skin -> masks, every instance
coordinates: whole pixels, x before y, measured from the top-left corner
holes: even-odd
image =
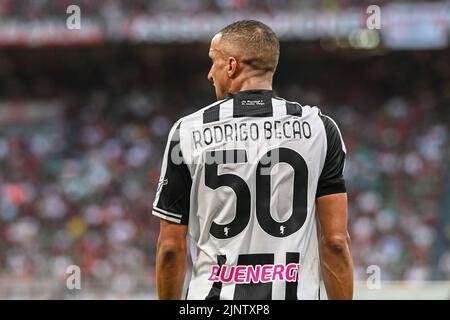
[[[353,271],[350,247],[350,240],[347,230],[347,197],[345,193],[320,197],[316,201],[321,230],[320,246],[321,264],[325,286],[329,299],[351,299],[353,295]],[[222,40],[220,32],[213,37],[209,52],[212,63],[208,78],[214,85],[218,101],[224,99],[227,93],[236,93],[244,90],[261,89],[272,90],[272,84],[273,72],[252,69],[249,65],[242,62],[239,49],[232,44]],[[181,298],[187,263],[187,226],[174,223],[164,220],[160,220],[160,233],[157,245],[157,256],[156,267],[157,289],[159,298],[164,300],[177,299]]]
[[[210,45],[209,56],[212,62],[211,68],[208,74],[208,80],[212,82],[215,88],[216,95],[218,100],[224,99],[227,93],[236,93],[244,90],[261,89],[272,90],[272,84],[273,72],[252,69],[249,65],[243,63],[239,48],[237,46],[222,39],[221,33],[214,35]]]
[[[157,245],[156,270],[156,277],[158,297],[162,300],[176,300],[181,298],[187,263],[187,242],[186,238],[187,234],[187,226],[174,223],[161,219],[160,222],[160,232]]]
[[[347,230],[347,193],[340,193],[323,196],[316,199],[317,212],[320,224],[321,231],[320,240],[320,247],[321,265],[324,283],[327,293],[328,298],[333,300],[342,299],[348,300],[353,298],[353,266],[351,252],[351,240]]]

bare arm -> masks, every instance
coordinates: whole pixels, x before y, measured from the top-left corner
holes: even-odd
[[[156,274],[158,297],[162,300],[173,300],[181,298],[186,270],[187,260],[187,247],[186,242],[187,226],[170,222],[165,220],[160,220],[160,233],[157,245]]]
[[[321,264],[324,282],[327,293],[329,299],[353,299],[353,266],[351,252],[351,241],[347,229],[347,193],[339,193],[337,194],[332,194],[316,198],[317,210],[321,228],[320,247]]]

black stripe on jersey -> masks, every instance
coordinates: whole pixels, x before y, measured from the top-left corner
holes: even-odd
[[[210,108],[206,109],[203,113],[203,122],[204,124],[214,122],[219,120],[220,116],[220,103],[216,105],[215,105]]]
[[[297,281],[295,282],[286,282],[285,293],[285,299],[288,300],[298,300],[297,292],[298,284],[298,279],[299,275],[297,272]],[[289,263],[294,263],[298,264],[300,261],[300,254],[297,252],[287,252],[286,255],[286,265],[291,264]]]
[[[340,134],[338,129],[334,122],[330,118],[319,113],[321,119],[325,128],[327,139],[327,150],[325,162],[319,180],[316,195],[316,197],[332,194],[346,192],[345,181],[343,177],[343,170],[345,162],[345,155]]]
[[[236,284],[235,287],[234,300],[272,300],[272,282],[262,283],[252,283],[245,284]],[[259,265],[274,264],[274,254],[240,254],[238,260],[237,265],[250,265],[254,266]]]
[[[219,282],[214,282],[214,283],[209,293],[205,299],[206,300],[220,300],[220,295],[222,288],[222,282],[218,281]],[[219,268],[218,274],[220,274],[222,267],[226,262],[226,255],[218,255],[217,258],[217,264]]]
[[[301,117],[302,115],[302,108],[299,104],[286,101],[286,113],[289,115],[295,115]]]

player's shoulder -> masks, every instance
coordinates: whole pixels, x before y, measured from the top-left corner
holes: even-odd
[[[320,108],[316,106],[313,107],[310,107],[312,112],[320,119],[320,122],[323,127],[323,131],[325,135],[328,142],[329,143],[334,140],[335,141],[340,141],[343,149],[346,154],[345,144],[344,144],[342,135],[340,130],[339,127],[335,121],[331,116],[327,114],[322,112]]]
[[[317,109],[317,115],[321,120],[325,129],[327,132],[331,131],[335,131],[339,132],[339,128],[336,122],[333,118],[333,117],[327,114],[322,112],[318,107],[314,107]]]
[[[205,115],[207,117],[209,113],[213,113],[217,112],[218,113],[221,104],[226,102],[232,98],[227,98],[225,99],[216,101],[204,107],[199,108],[198,110],[191,113],[179,119],[176,123],[179,126],[189,126],[194,124],[195,125],[199,123],[203,123]]]
[[[277,95],[274,99],[282,101],[285,103],[289,114],[298,115],[302,116],[303,117],[319,117],[323,115],[321,112],[320,108],[317,106],[313,106],[296,101],[291,101],[278,96]]]
[[[302,103],[295,101],[290,101],[280,97],[276,97],[274,98],[285,102],[289,114],[295,115],[299,115],[305,119],[314,119],[318,121],[318,123],[324,127],[326,132],[333,131],[339,131],[338,126],[335,121],[329,114],[323,113],[320,107],[315,105],[302,104]]]

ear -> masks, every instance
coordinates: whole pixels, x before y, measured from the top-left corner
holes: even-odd
[[[237,71],[238,63],[235,57],[229,57],[227,63],[228,70],[227,71],[228,77],[231,78],[236,75]]]

